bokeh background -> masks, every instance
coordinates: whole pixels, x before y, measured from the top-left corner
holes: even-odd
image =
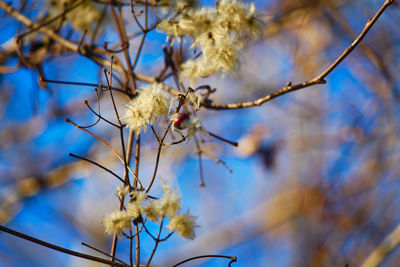
[[[203,148],[226,163],[233,173],[203,154],[202,162],[206,187],[200,188],[199,163],[194,142],[186,142],[164,150],[161,157],[159,177],[168,181],[183,197],[183,206],[197,217],[196,238],[191,242],[175,236],[159,246],[153,265],[168,266],[189,257],[205,254],[237,255],[238,261],[233,266],[358,266],[400,223],[400,156],[399,152],[400,56],[400,9],[397,3],[388,8],[360,45],[327,78],[327,84],[314,86],[282,96],[261,106],[247,109],[214,111],[202,108],[198,114],[205,129],[239,143],[238,149],[210,137],[204,137]],[[0,224],[66,248],[99,255],[80,244],[84,242],[106,251],[110,249],[111,237],[105,234],[101,222],[104,215],[119,206],[115,191],[118,181],[97,167],[67,156],[71,153],[93,159],[122,175],[123,168],[106,147],[94,138],[64,121],[66,117],[81,125],[89,125],[97,120],[82,102],[84,98],[96,109],[96,95],[92,87],[49,83],[45,86],[39,82],[38,70],[17,66],[18,58],[13,50],[15,34],[25,30],[24,26],[0,9]],[[267,27],[261,38],[245,47],[241,56],[241,66],[236,76],[215,76],[198,81],[198,85],[207,84],[218,90],[212,98],[219,104],[252,100],[278,89],[290,81],[296,83],[313,78],[337,58],[362,30],[367,20],[377,12],[384,1],[354,0],[272,0],[255,2],[258,9],[266,12]],[[0,266],[103,266],[98,264],[59,253],[0,232]],[[105,81],[100,67],[84,57],[73,53],[44,56],[41,70],[47,79],[98,84]],[[149,34],[136,72],[155,76],[162,66],[165,35],[154,31]],[[156,142],[150,131],[143,135],[140,175],[147,182],[153,170],[156,153]],[[102,121],[90,130],[119,148],[119,132]],[[11,1],[15,9],[25,4],[24,14],[33,20],[43,14],[43,1]],[[400,251],[396,247],[383,259],[382,266],[400,266]],[[225,258],[194,261],[184,266],[228,266]],[[114,116],[109,96],[104,93],[100,99],[102,114],[110,119]],[[99,43],[106,41],[113,43],[119,39],[112,26],[101,31]],[[154,243],[142,235],[143,260],[150,255]],[[128,35],[138,31],[127,7],[125,16]],[[120,241],[117,256],[122,259],[128,259],[129,244]],[[83,34],[67,25],[62,31],[77,42]],[[121,110],[128,99],[121,94],[115,94]],[[131,55],[135,53],[140,39],[132,38],[130,49]],[[152,194],[161,195],[160,184],[158,179]],[[25,53],[39,57],[34,49]],[[204,1],[203,5],[213,5],[213,1]]]

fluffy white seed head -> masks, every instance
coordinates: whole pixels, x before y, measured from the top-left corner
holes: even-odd
[[[194,231],[196,226],[195,221],[196,217],[192,216],[187,212],[184,214],[178,214],[174,216],[170,219],[169,225],[166,228],[172,231],[176,231],[177,232],[179,236],[189,239],[194,239],[195,237],[195,231]]]
[[[126,111],[125,115],[121,118],[123,122],[125,122],[128,128],[139,132],[143,129],[146,130],[147,128],[146,123],[153,125],[154,122],[158,117],[168,115],[168,108],[169,98],[167,94],[163,91],[163,85],[159,83],[154,83],[147,86],[140,90],[137,96],[129,102],[126,106]]]
[[[185,36],[191,37],[193,43],[192,48],[199,47],[202,53],[198,58],[189,60],[182,64],[180,76],[183,79],[187,79],[193,84],[196,79],[201,77],[204,78],[216,73],[235,73],[239,65],[239,49],[243,47],[248,39],[260,36],[266,25],[263,14],[256,12],[254,4],[243,4],[235,0],[222,0],[217,3],[217,8],[202,8],[198,9],[190,8],[185,9],[180,15],[163,21],[159,25],[158,30],[165,33],[174,38]]]
[[[158,200],[162,214],[170,217],[175,215],[181,208],[180,201],[183,198],[179,196],[178,195],[175,189],[174,191],[167,193],[166,193]]]
[[[143,210],[143,203],[145,200],[147,195],[145,192],[141,191],[137,191],[135,196],[134,200],[129,202],[126,206],[126,211],[129,216],[133,218],[138,218],[141,214]]]
[[[162,188],[164,193],[161,198],[154,200],[149,200],[146,205],[143,206],[143,211],[149,220],[154,221],[154,222],[158,221],[163,217],[171,217],[178,213],[181,208],[180,201],[183,198],[178,195],[176,190],[172,191],[168,184],[164,182]]]
[[[116,233],[119,235],[121,234],[123,230],[128,229],[130,229],[131,225],[131,218],[129,214],[123,211],[116,210],[109,214],[104,217],[103,223],[105,226],[105,232],[108,234],[112,234]]]

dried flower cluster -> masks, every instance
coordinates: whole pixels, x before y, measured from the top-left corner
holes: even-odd
[[[201,56],[187,61],[182,64],[181,78],[187,78],[193,83],[198,77],[207,77],[217,72],[227,73],[233,73],[239,64],[239,51],[244,45],[246,40],[250,37],[254,37],[259,36],[265,26],[265,22],[262,19],[262,15],[256,12],[255,7],[253,3],[249,5],[240,3],[234,0],[222,0],[217,3],[216,8],[202,8],[198,9],[190,8],[186,8],[180,15],[164,21],[159,25],[158,30],[165,33],[174,38],[179,38],[185,36],[191,37],[193,44],[191,48],[200,47],[202,54]]]
[[[195,236],[194,228],[196,227],[195,222],[195,217],[186,212],[187,213],[180,213],[181,207],[180,201],[181,197],[177,194],[176,190],[172,191],[168,185],[164,182],[162,198],[156,199],[152,199],[148,198],[146,193],[142,191],[137,191],[132,199],[126,206],[126,210],[122,211],[114,211],[106,216],[103,222],[105,226],[105,232],[109,234],[116,233],[120,235],[123,230],[130,229],[132,220],[140,217],[141,216],[146,218],[154,222],[159,223],[166,218],[169,218],[169,225],[165,228],[171,231],[176,231],[181,236],[192,240]],[[122,191],[120,187],[118,190],[118,195]]]
[[[154,120],[161,116],[164,116],[168,114],[168,105],[170,101],[168,96],[162,89],[163,85],[159,83],[154,83],[147,86],[140,90],[137,96],[129,102],[126,106],[126,111],[125,115],[121,119],[126,123],[127,127],[132,130],[140,132],[142,128],[146,131],[147,128],[146,123],[153,124]]]

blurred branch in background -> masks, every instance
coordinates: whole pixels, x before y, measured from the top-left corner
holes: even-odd
[[[363,266],[378,266],[383,260],[388,253],[389,253],[399,244],[400,240],[400,226],[397,226],[382,242],[379,246],[375,248],[362,265]]]

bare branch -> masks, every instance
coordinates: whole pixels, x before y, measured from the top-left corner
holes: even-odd
[[[358,36],[343,52],[339,57],[320,74],[312,79],[295,85],[291,85],[291,82],[287,83],[284,87],[272,93],[253,101],[235,103],[227,104],[221,104],[215,103],[209,100],[202,103],[202,107],[203,106],[209,109],[214,109],[218,110],[223,109],[236,109],[253,107],[262,105],[262,104],[282,95],[298,90],[318,84],[322,84],[326,83],[325,78],[346,58],[363,39],[375,23],[383,13],[387,7],[393,4],[394,0],[386,0],[382,6],[372,19],[368,20],[362,32]]]

